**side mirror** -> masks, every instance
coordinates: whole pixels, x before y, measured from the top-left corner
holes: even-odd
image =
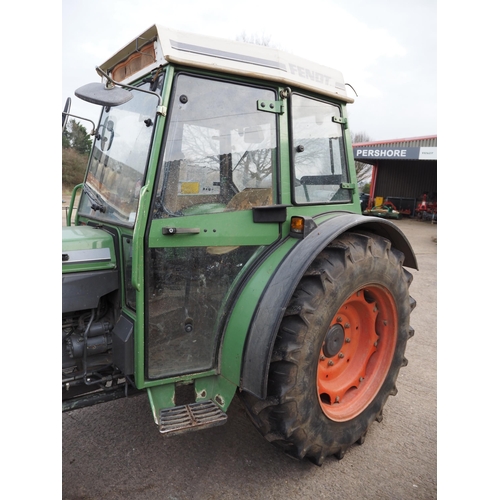
[[[133,94],[129,91],[119,87],[107,88],[105,84],[101,83],[90,83],[79,88],[75,91],[75,95],[81,99],[90,103],[108,107],[112,107],[121,105],[127,102],[133,98]]]

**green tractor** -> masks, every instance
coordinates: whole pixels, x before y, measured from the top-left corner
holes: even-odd
[[[237,393],[252,420],[264,437],[293,457],[321,464],[329,454],[341,458],[351,445],[363,442],[370,423],[381,418],[387,396],[395,394],[398,371],[406,364],[405,347],[413,332],[408,321],[415,302],[408,293],[412,277],[405,267],[417,269],[416,257],[406,237],[391,221],[362,215],[345,105],[351,101],[340,72],[271,48],[173,31],[154,25],[97,68],[102,82],[88,84],[75,91],[77,97],[102,107],[84,182],[74,188],[63,234],[62,256],[63,412],[147,391],[154,419],[161,434],[172,435],[226,423],[229,403]],[[63,113],[63,126],[70,113],[70,99]]]

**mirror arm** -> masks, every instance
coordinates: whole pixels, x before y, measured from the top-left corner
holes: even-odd
[[[96,72],[106,80],[106,88],[112,88],[116,86],[137,91],[149,94],[155,96],[158,100],[157,113],[163,116],[166,116],[166,107],[162,105],[161,96],[154,92],[138,88],[133,86],[120,83],[116,82],[99,67],[96,67]]]
[[[90,122],[92,124],[93,128],[90,134],[92,136],[96,134],[96,128],[94,123],[92,120],[85,118],[72,114],[68,113],[63,111],[62,114],[68,116],[75,117],[73,118],[78,118],[82,120]]]

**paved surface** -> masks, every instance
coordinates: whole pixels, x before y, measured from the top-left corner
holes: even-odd
[[[385,407],[383,421],[370,426],[364,445],[351,447],[340,462],[331,456],[320,468],[308,461],[298,462],[289,458],[265,440],[251,424],[236,397],[228,410],[228,422],[223,426],[172,438],[161,437],[154,423],[146,395],[62,414],[62,498],[66,500],[115,499],[151,500],[294,499],[437,499],[436,318],[436,303],[437,225],[408,219],[395,222],[405,232],[416,252],[420,270],[415,272],[410,294],[418,301],[411,320],[416,335],[408,342],[406,354],[410,364],[400,372],[397,397],[390,397]]]

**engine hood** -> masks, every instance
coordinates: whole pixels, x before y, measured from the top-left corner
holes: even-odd
[[[67,273],[97,270],[104,270],[116,268],[116,258],[114,242],[112,236],[108,233],[101,229],[85,226],[70,226],[68,227],[62,227],[62,273]]]

